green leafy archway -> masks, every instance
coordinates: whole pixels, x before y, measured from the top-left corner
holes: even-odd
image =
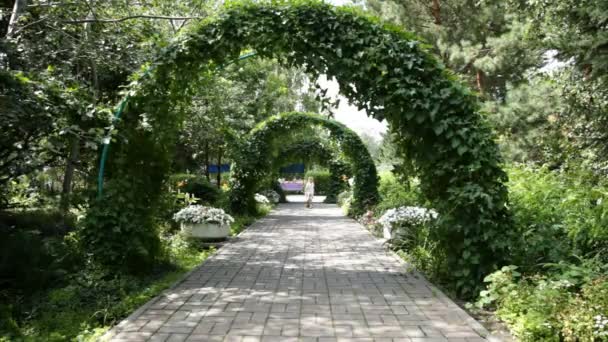
[[[309,137],[309,138],[296,141],[288,145],[281,148],[274,164],[273,170],[290,163],[304,162],[305,163],[322,165],[328,168],[330,172],[329,188],[324,203],[336,203],[338,194],[347,187],[347,183],[343,176],[351,177],[353,173],[351,165],[341,158],[339,154],[333,151],[332,146],[327,146],[328,142],[316,137]]]
[[[366,147],[357,134],[342,124],[334,120],[330,120],[316,114],[292,112],[274,116],[261,123],[250,133],[237,158],[238,162],[232,171],[233,183],[231,198],[234,211],[255,210],[254,194],[260,181],[264,179],[272,169],[274,156],[278,155],[278,147],[284,143],[281,138],[287,136],[290,132],[299,131],[309,127],[319,126],[328,130],[331,138],[336,142],[352,167],[352,171],[355,181],[353,188],[353,201],[351,208],[353,214],[362,214],[365,209],[377,204],[379,197],[377,189],[378,183],[378,178],[374,162]]]
[[[506,176],[500,166],[501,160],[492,132],[480,114],[475,95],[435,58],[415,35],[366,17],[349,8],[335,8],[322,2],[290,4],[245,3],[227,7],[218,16],[191,26],[189,31],[163,50],[149,66],[149,71],[136,74],[127,91],[131,97],[122,119],[117,124],[119,132],[108,168],[106,194],[92,207],[83,232],[83,241],[98,260],[111,265],[130,265],[129,259],[143,261],[153,259],[155,242],[150,235],[150,220],[169,169],[174,144],[183,119],[180,103],[187,101],[196,90],[198,74],[211,72],[227,61],[236,59],[244,50],[254,49],[260,57],[278,58],[284,65],[303,65],[312,76],[323,74],[337,79],[341,94],[376,119],[388,121],[401,153],[413,161],[425,194],[441,214],[438,232],[441,249],[447,256],[456,286],[463,292],[472,291],[488,273],[500,265],[508,250],[510,218],[507,208]],[[120,238],[109,238],[113,233]]]

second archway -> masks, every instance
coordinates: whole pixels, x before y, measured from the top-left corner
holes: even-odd
[[[367,149],[357,134],[339,122],[315,114],[295,112],[291,112],[272,117],[261,123],[251,131],[237,155],[237,161],[232,173],[233,185],[231,196],[232,209],[236,212],[253,212],[255,207],[254,195],[261,185],[260,181],[268,178],[276,165],[276,161],[284,157],[281,153],[289,139],[290,135],[312,127],[317,134],[325,134],[335,145],[344,159],[350,166],[351,173],[354,178],[353,191],[353,199],[349,212],[354,215],[363,213],[367,208],[376,204],[379,198],[377,189],[378,183],[378,177],[374,162]]]

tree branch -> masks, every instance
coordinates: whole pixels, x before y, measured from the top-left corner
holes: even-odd
[[[25,29],[29,27],[37,24],[49,19],[49,16],[47,16],[40,18],[40,19],[22,26],[17,30],[14,31],[12,35],[15,36],[21,32]]]
[[[116,19],[85,19],[64,21],[64,23],[69,24],[92,23],[116,23],[138,18],[149,19],[177,20],[200,19],[204,17],[176,17],[166,16],[144,15],[135,15]]]

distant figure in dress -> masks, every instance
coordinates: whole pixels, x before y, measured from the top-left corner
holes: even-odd
[[[306,204],[306,208],[310,208],[312,207],[312,203],[314,196],[314,181],[313,177],[309,177],[304,189],[304,195]]]

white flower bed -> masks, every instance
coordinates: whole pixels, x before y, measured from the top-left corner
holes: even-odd
[[[593,317],[595,322],[594,325],[593,330],[594,328],[593,334],[598,337],[601,338],[608,337],[608,317],[607,317],[603,315],[597,315]]]
[[[256,193],[254,197],[255,197],[255,201],[260,204],[270,204],[270,202],[267,197],[261,194],[257,193]]]
[[[406,226],[415,226],[425,224],[437,219],[438,214],[435,210],[418,207],[406,206],[387,210],[378,221],[382,226],[383,228],[385,238],[391,238],[393,230]]]
[[[280,199],[280,196],[276,191],[272,190],[266,190],[262,192],[261,195],[265,196],[270,202],[274,204],[279,203]]]
[[[226,214],[224,210],[217,208],[209,207],[198,205],[191,205],[176,213],[173,217],[175,221],[179,222],[192,223],[216,223],[222,226],[226,225],[230,225],[234,220],[232,216]]]

